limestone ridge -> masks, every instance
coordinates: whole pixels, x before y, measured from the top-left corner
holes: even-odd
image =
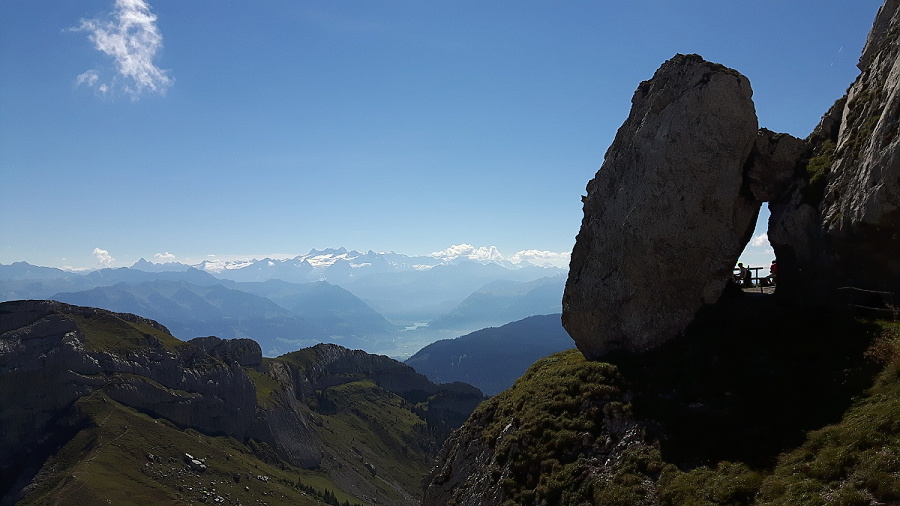
[[[897,134],[900,127],[900,1],[888,0],[879,10],[858,64],[861,73],[843,98],[838,100],[807,139],[808,149],[804,160],[806,170],[797,174],[790,190],[771,206],[772,213],[769,223],[769,237],[784,275],[777,294],[789,302],[805,304],[832,304],[843,300],[836,288],[847,286],[900,293],[900,139]]]
[[[562,323],[586,357],[597,358],[616,349],[637,352],[652,348],[683,331],[703,305],[715,303],[722,293],[736,260],[750,238],[762,202],[781,194],[791,177],[803,142],[786,135],[758,129],[750,82],[742,74],[694,55],[677,55],[663,64],[649,81],[642,82],[633,96],[631,113],[617,133],[596,176],[588,183],[582,225],[573,250],[563,302]]]
[[[162,325],[136,316],[74,306],[52,301],[4,302],[0,316],[0,376],[5,385],[0,390],[0,426],[4,427],[0,441],[0,455],[11,457],[23,449],[66,407],[79,398],[101,389],[113,400],[166,418],[181,426],[192,427],[210,433],[243,437],[255,418],[256,398],[254,386],[237,362],[226,363],[212,358],[200,348],[172,338]],[[98,330],[99,339],[88,339],[82,331],[86,321]],[[136,324],[126,332],[115,332],[117,320]]]
[[[49,301],[13,301],[0,304],[0,501],[3,505],[34,488],[29,483],[46,460],[83,428],[74,406],[92,399],[128,407],[180,429],[193,429],[209,436],[229,436],[263,452],[268,460],[279,461],[301,468],[342,469],[335,483],[343,490],[360,498],[380,496],[407,498],[392,504],[413,504],[417,481],[408,477],[424,471],[429,459],[452,428],[460,426],[484,396],[477,388],[464,384],[436,385],[410,367],[389,358],[324,344],[272,359],[263,359],[259,345],[254,340],[205,337],[186,342],[174,338],[163,325],[134,315]],[[328,439],[334,431],[347,431],[346,423],[354,424],[355,434],[376,448],[389,448],[375,457],[361,441],[351,452],[350,441]],[[387,468],[372,480],[374,462]],[[397,428],[384,429],[390,422],[399,424]]]

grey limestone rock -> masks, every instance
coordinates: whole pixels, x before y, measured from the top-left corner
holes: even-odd
[[[759,130],[745,176],[749,185],[750,191],[756,200],[763,202],[769,202],[774,200],[782,194],[789,186],[795,174],[795,167],[807,148],[806,142],[788,134],[775,133],[767,129],[763,128]]]
[[[244,367],[258,367],[262,362],[262,355],[260,346],[255,340],[243,338],[237,339],[222,339],[214,336],[193,338],[188,342],[200,347],[210,355],[217,358],[227,361],[235,362]]]
[[[887,1],[879,13],[860,62],[862,73],[849,89],[828,182],[821,208],[824,232],[840,265],[838,280],[859,285],[863,288],[900,290],[900,137],[897,132],[900,127],[900,1]]]
[[[144,412],[164,417],[183,427],[192,427],[205,432],[243,438],[256,415],[256,394],[254,385],[237,363],[227,364],[206,354],[202,349],[189,344],[163,345],[156,336],[137,330],[151,328],[166,332],[164,326],[137,316],[75,306],[52,301],[17,301],[0,303],[0,403],[5,407],[0,414],[0,455],[12,456],[42,435],[52,421],[76,399],[100,390],[116,401]],[[129,334],[127,322],[139,324]],[[94,330],[85,331],[83,325],[89,321],[97,321],[89,324]],[[86,331],[102,335],[90,337]]]
[[[900,293],[900,120],[900,0],[887,0],[879,11],[858,64],[861,73],[843,98],[837,101],[806,141],[814,147],[806,173],[795,179],[792,189],[772,206],[769,237],[779,261],[779,295],[788,301],[804,304],[841,304],[847,300],[837,288],[848,287]]]
[[[737,259],[750,237],[761,205],[744,178],[745,166],[757,140],[757,123],[749,80],[735,71],[693,55],[677,55],[660,67],[651,80],[641,83],[633,97],[631,113],[618,132],[597,175],[588,183],[582,224],[573,252],[563,302],[563,325],[588,359],[621,349],[638,352],[654,347],[682,332],[702,305],[716,302],[723,290]]]

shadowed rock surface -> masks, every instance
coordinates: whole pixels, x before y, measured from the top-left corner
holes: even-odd
[[[900,1],[888,0],[880,9],[859,61],[860,75],[849,89],[847,95],[836,102],[807,140],[810,147],[805,170],[798,173],[791,190],[773,205],[769,226],[769,238],[779,262],[779,295],[790,302],[804,304],[832,304],[843,299],[834,289],[844,286],[900,293],[900,148]]]
[[[760,206],[745,182],[744,169],[757,137],[757,123],[749,80],[735,71],[693,55],[677,55],[662,65],[651,80],[641,83],[633,97],[631,114],[617,133],[600,170],[588,184],[582,225],[574,248],[563,303],[563,325],[588,359],[619,349],[637,352],[656,346],[683,330],[701,306],[717,301],[739,255],[750,238]]]
[[[40,433],[59,411],[78,398],[102,389],[111,398],[126,405],[167,418],[180,426],[191,427],[210,433],[243,437],[255,416],[256,396],[253,384],[238,364],[227,364],[211,357],[200,348],[177,340],[161,324],[132,315],[70,305],[52,301],[3,302],[0,314],[0,374],[5,385],[0,391],[3,436],[0,442],[0,455],[12,455],[30,440],[30,435]],[[90,337],[85,334],[86,326],[95,330]]]
[[[261,365],[262,361],[262,354],[260,345],[254,340],[245,338],[226,340],[213,336],[191,339],[189,342],[203,349],[212,356],[227,361],[233,361],[245,367],[257,367]]]

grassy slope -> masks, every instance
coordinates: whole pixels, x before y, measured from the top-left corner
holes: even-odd
[[[151,336],[168,349],[173,349],[187,344],[173,336],[144,322],[129,322],[121,319],[110,313],[99,311],[92,314],[79,314],[71,313],[67,315],[73,319],[85,335],[89,349],[97,351],[111,351],[141,348],[147,346],[147,337]]]
[[[19,504],[100,504],[108,501],[114,504],[145,504],[183,502],[213,502],[220,496],[222,504],[253,504],[260,498],[268,504],[320,505],[327,489],[332,491],[340,501],[358,502],[355,498],[342,493],[324,473],[303,470],[282,464],[266,464],[236,439],[225,437],[210,437],[193,430],[179,430],[165,420],[155,419],[114,402],[101,393],[78,400],[64,422],[78,429],[72,438],[46,462],[33,483],[31,493]],[[193,471],[184,458],[185,453],[204,460],[207,470]]]
[[[422,478],[432,464],[432,456],[437,449],[426,422],[414,412],[415,405],[367,380],[356,378],[361,374],[347,375],[347,383],[332,386],[316,392],[309,405],[299,406],[307,418],[314,421],[313,427],[322,442],[325,455],[321,468],[331,474],[337,486],[352,491],[364,503],[377,501],[382,504],[415,504],[419,502]],[[260,405],[270,405],[278,400],[273,394],[281,388],[278,382],[266,374],[254,371],[248,371],[257,388]],[[311,347],[270,360],[287,362],[299,368],[302,373],[316,364],[318,357]]]
[[[437,449],[425,421],[414,413],[414,407],[411,403],[365,379],[359,374],[347,374],[347,382],[318,391],[307,414],[318,422],[313,426],[325,446],[326,458],[322,465],[341,475],[334,480],[352,489],[358,488],[351,483],[365,482],[367,486],[358,494],[367,500],[376,500],[383,504],[418,504],[422,478],[432,463],[432,455]],[[320,360],[314,348],[307,348],[280,357],[274,360],[285,361],[305,372]]]
[[[800,445],[781,454],[774,467],[754,470],[741,463],[721,462],[714,468],[703,466],[684,473],[670,465],[660,478],[663,504],[777,504],[815,505],[838,504],[848,505],[893,504],[900,502],[900,325],[882,323],[882,332],[869,349],[867,355],[883,366],[870,388],[860,394],[838,422],[809,432]]]
[[[851,504],[900,503],[900,333],[896,324],[856,321],[816,312],[778,311],[746,301],[702,317],[686,338],[644,357],[613,357],[616,365],[585,362],[574,349],[539,361],[512,388],[483,404],[469,421],[494,450],[501,467],[510,461],[506,478],[500,481],[510,504],[697,504]],[[611,410],[619,410],[627,420],[654,420],[643,443],[629,445],[614,465],[604,467],[606,452],[600,443]],[[618,390],[624,386],[635,395],[628,402],[616,400]],[[742,327],[740,314],[756,324]],[[496,479],[505,471],[501,468],[492,469]]]
[[[432,461],[426,453],[428,439],[424,437],[425,422],[410,411],[410,406],[406,401],[368,381],[356,381],[328,388],[319,395],[330,407],[327,414],[317,414],[322,423],[316,426],[316,430],[327,448],[328,456],[325,465],[331,464],[343,473],[355,473],[365,479],[375,489],[370,492],[381,504],[417,503],[422,478]]]
[[[323,411],[319,405],[300,406],[321,438],[327,457],[321,468],[313,472],[284,464],[269,447],[251,440],[245,444],[229,437],[211,437],[192,430],[182,430],[163,419],[156,419],[110,400],[100,392],[80,400],[60,419],[56,433],[62,446],[43,464],[22,504],[80,503],[157,503],[213,501],[220,496],[226,504],[250,504],[262,499],[268,504],[300,504],[351,503],[416,504],[421,486],[421,480],[432,461],[428,455],[435,451],[433,438],[427,434],[426,422],[413,413],[413,405],[368,381],[355,381],[317,392],[317,399],[329,407]],[[171,350],[189,345],[144,322],[128,322],[104,311],[66,315],[76,321],[88,349],[113,352],[159,345]],[[278,400],[274,394],[284,386],[267,374],[249,368],[245,370],[256,386],[259,406],[270,406]],[[314,365],[316,358],[310,350],[300,350],[289,359],[303,369]],[[184,453],[206,459],[207,470],[198,474],[184,461]],[[267,475],[267,482],[256,478]]]
[[[761,502],[768,504],[869,504],[872,500],[883,503],[900,503],[900,323],[884,324],[885,330],[868,351],[868,356],[885,365],[871,386],[846,413],[840,422],[809,433],[805,442],[797,449],[782,455],[773,474],[764,481],[759,496]]]

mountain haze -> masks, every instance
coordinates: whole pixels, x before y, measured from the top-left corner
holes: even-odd
[[[428,325],[429,329],[445,329],[463,332],[468,332],[477,329],[501,325],[530,316],[557,313],[561,312],[561,300],[566,278],[562,275],[525,282],[511,281],[495,281],[485,285],[469,296],[448,313],[433,320]]]
[[[423,346],[438,339],[455,337],[487,326],[500,325],[529,315],[557,311],[559,296],[551,289],[542,296],[522,293],[528,283],[561,275],[562,269],[502,261],[432,256],[412,257],[395,253],[358,252],[339,249],[312,250],[306,255],[283,260],[268,259],[236,262],[209,261],[193,266],[175,263],[155,263],[142,259],[129,268],[108,268],[82,273],[32,266],[24,262],[0,267],[0,300],[46,299],[52,298],[124,312],[143,313],[165,322],[177,336],[187,338],[210,335],[259,339],[267,357],[319,342],[334,342],[345,346],[398,357],[408,357]],[[237,291],[269,300],[288,312],[275,309],[271,304],[229,291]],[[191,298],[204,298],[211,293],[219,300],[202,302]],[[490,301],[475,293],[490,289]],[[196,318],[190,315],[191,308],[197,308]],[[222,289],[209,290],[212,285],[220,285]],[[180,282],[183,290],[171,289]],[[442,319],[431,328],[426,324]]]
[[[321,342],[338,340],[348,346],[376,348],[379,336],[390,334],[396,328],[347,291],[324,282],[299,285],[273,281],[257,284],[231,283],[243,289],[227,288],[219,284],[201,286],[186,282],[157,280],[143,283],[123,283],[76,292],[54,294],[53,299],[72,304],[104,308],[112,311],[144,314],[165,324],[175,336],[183,339],[211,335],[227,338],[251,338],[260,343],[266,356],[274,356]],[[275,296],[283,305],[261,295],[254,295],[251,291]]]

